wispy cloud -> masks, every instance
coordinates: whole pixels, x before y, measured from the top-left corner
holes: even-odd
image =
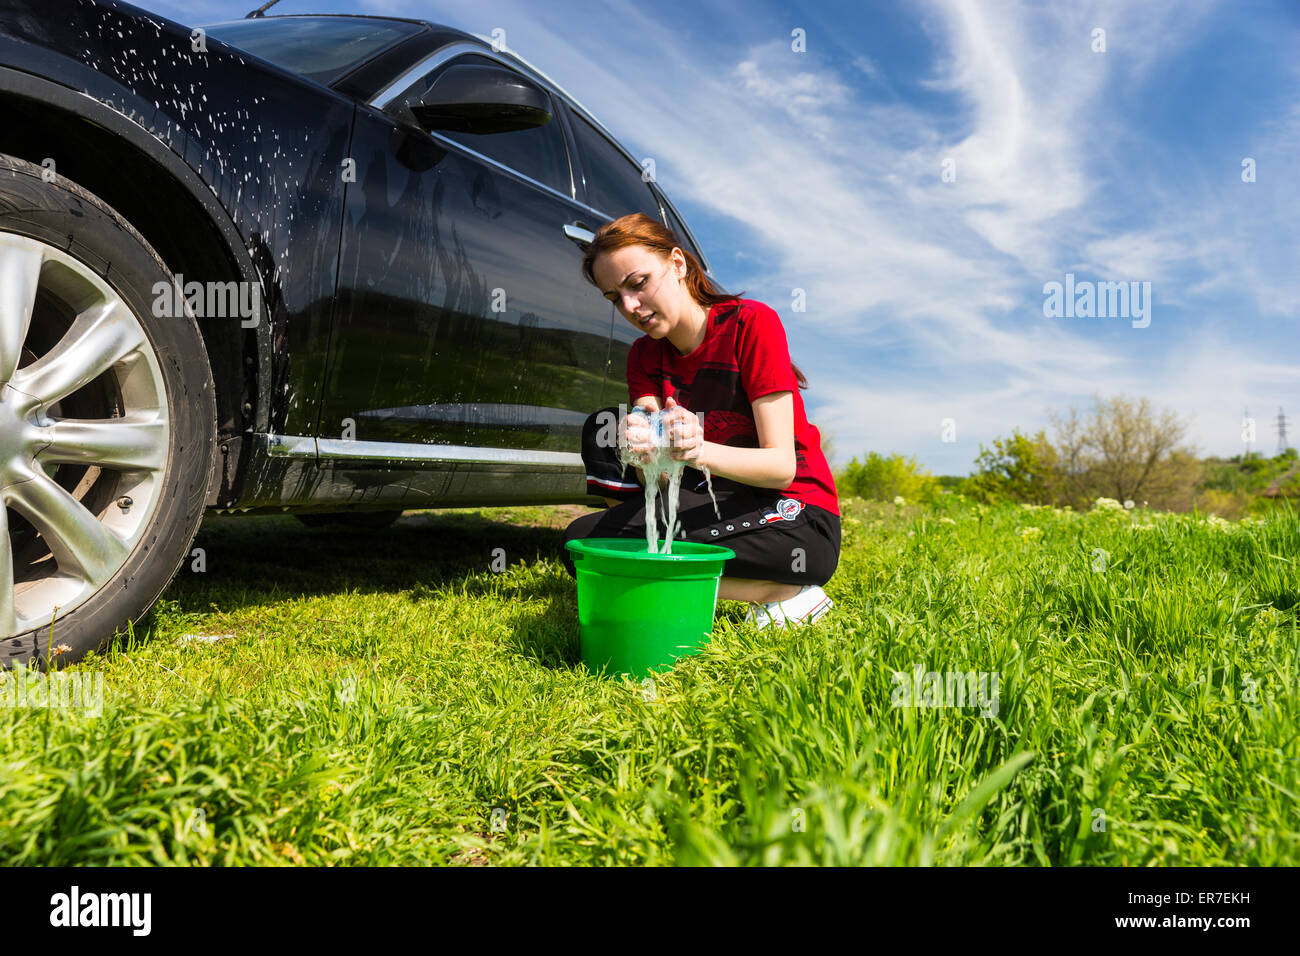
[[[1095,391],[1140,393],[1190,415],[1202,447],[1231,454],[1236,440],[1226,426],[1245,404],[1300,403],[1287,362],[1300,337],[1300,270],[1294,269],[1300,207],[1290,170],[1300,145],[1300,73],[1264,73],[1279,105],[1265,121],[1220,143],[1181,136],[1205,96],[1236,80],[1214,72],[1225,42],[1295,45],[1296,19],[1266,4],[1249,18],[1220,0],[1136,4],[1111,0],[1072,4],[938,0],[862,9],[861,20],[831,19],[813,7],[795,13],[808,32],[807,53],[790,48],[791,15],[783,8],[747,5],[742,29],[731,7],[641,5],[622,0],[601,5],[461,4],[363,0],[361,12],[424,17],[483,34],[503,27],[508,43],[566,87],[639,156],[655,158],[658,178],[695,227],[723,284],[770,303],[786,322],[796,360],[810,375],[809,412],[834,439],[841,461],[870,449],[915,454],[937,471],[966,472],[979,440],[1046,423],[1046,410],[1084,401]],[[1151,328],[1044,318],[1041,287],[1068,271],[1098,279],[1152,281],[1157,305]],[[903,70],[886,45],[866,44],[893,17],[920,24],[925,39]],[[1239,158],[1250,155],[1260,163],[1257,183],[1241,183]],[[938,442],[940,419],[957,418],[959,442]],[[1167,127],[1168,103],[1186,111],[1187,121]],[[805,291],[807,312],[792,311],[793,290]],[[1268,71],[1283,58],[1275,53],[1254,65]],[[1094,49],[1096,29],[1105,30],[1105,52]]]

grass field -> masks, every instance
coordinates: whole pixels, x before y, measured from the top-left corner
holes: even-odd
[[[950,497],[930,509],[846,501],[842,563],[827,589],[837,607],[804,632],[760,631],[740,623],[745,605],[722,602],[709,647],[649,684],[592,677],[578,663],[575,588],[556,558],[561,528],[580,508],[412,513],[383,533],[305,528],[290,517],[209,518],[199,534],[206,570],[185,569],[127,649],[84,660],[67,671],[103,675],[102,717],[63,707],[0,706],[0,862],[7,864],[923,864],[1260,865],[1300,863],[1296,702],[1300,656],[1300,526],[1292,509],[1245,525],[1106,507],[1084,514],[1010,505],[987,510]],[[983,707],[950,698],[953,671],[989,678]],[[505,549],[506,570],[491,570],[493,548]]]

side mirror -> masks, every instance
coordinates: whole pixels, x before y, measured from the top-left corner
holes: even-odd
[[[405,105],[424,129],[479,134],[515,131],[543,126],[552,119],[547,94],[509,70],[500,67],[474,64],[456,64],[439,74],[432,87],[418,97],[407,99]]]

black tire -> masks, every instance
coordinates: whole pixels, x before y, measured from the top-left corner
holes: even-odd
[[[391,525],[399,519],[404,512],[399,510],[393,511],[350,512],[330,513],[302,513],[295,516],[307,527],[315,528],[336,525],[365,530],[380,530]]]
[[[0,636],[0,668],[19,660],[28,666],[48,666],[49,648],[68,647],[54,657],[61,666],[104,646],[147,613],[172,581],[189,552],[209,499],[216,440],[214,385],[202,338],[192,315],[159,318],[153,314],[155,282],[174,284],[173,275],[147,241],[119,214],[93,194],[61,176],[51,183],[42,180],[42,168],[0,153],[0,233],[44,242],[94,272],[133,314],[144,335],[131,361],[150,351],[157,364],[146,362],[159,404],[165,402],[167,434],[152,452],[166,464],[154,471],[147,516],[139,518],[131,548],[100,585],[68,610],[53,612],[53,624]],[[96,498],[86,510],[102,519],[109,515]],[[8,606],[14,608],[17,589],[6,580]],[[13,530],[0,544],[18,554]],[[116,364],[85,388],[121,372]],[[94,473],[111,476],[112,464]],[[25,355],[31,335],[30,329],[23,340]],[[163,388],[156,388],[159,370]]]

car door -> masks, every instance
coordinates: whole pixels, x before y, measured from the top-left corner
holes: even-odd
[[[630,156],[597,124],[577,109],[569,109],[567,115],[573,136],[580,173],[581,196],[588,207],[601,222],[639,211],[666,224],[680,236],[688,249],[703,262],[689,235],[668,209],[643,173],[643,167]],[[627,401],[626,380],[626,361],[631,344],[643,334],[618,314],[616,308],[610,330],[611,340],[610,360],[603,404],[614,404]]]
[[[553,120],[541,127],[487,135],[421,131],[403,104],[432,89],[455,63],[509,65],[483,52],[437,57],[411,72],[409,85],[358,109],[352,147],[355,181],[348,183],[336,300],[318,436],[324,449],[328,439],[443,446],[436,453],[450,459],[487,460],[466,451],[473,448],[530,450],[538,461],[548,461],[547,452],[578,453],[584,418],[599,406],[609,351],[612,307],[581,278],[582,246],[570,237],[587,235],[598,225],[574,197],[574,185],[563,121],[554,111],[555,94],[527,76],[552,102]]]

